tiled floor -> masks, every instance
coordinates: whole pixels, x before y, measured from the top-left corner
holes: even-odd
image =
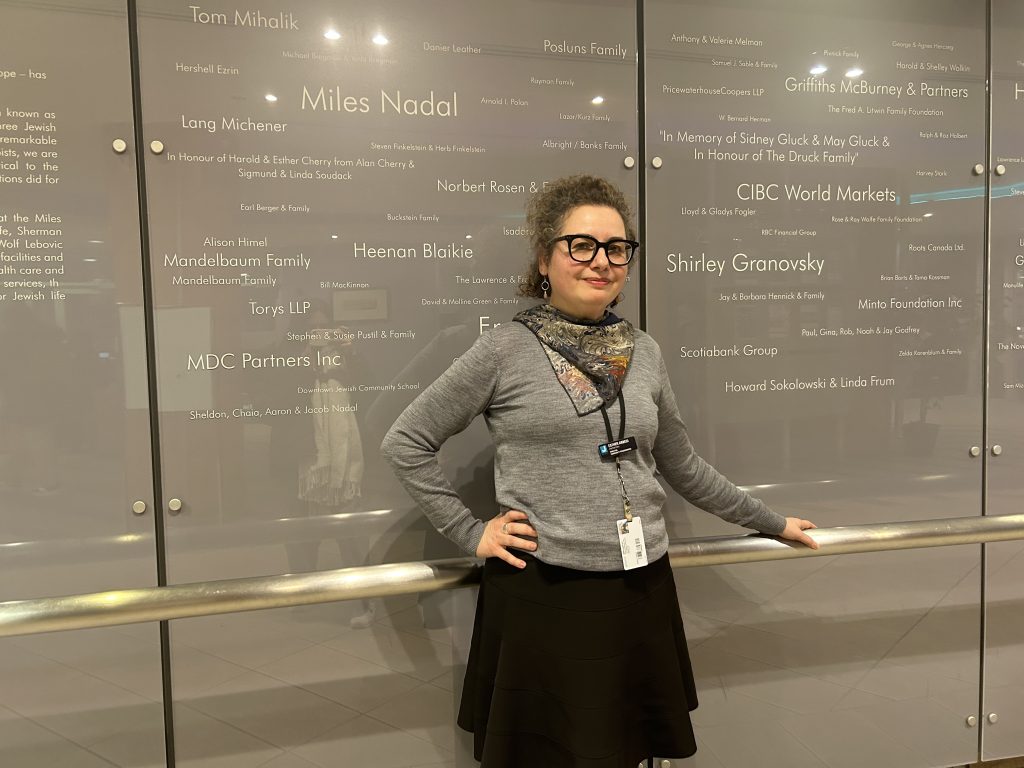
[[[676,571],[702,703],[693,718],[701,750],[688,764],[705,768],[737,768],[741,766],[929,768],[973,760],[978,730],[964,727],[977,702],[979,561],[976,546]],[[454,726],[455,694],[472,611],[447,612],[458,619],[447,627],[434,616],[425,624],[416,598],[377,602],[371,626],[355,630],[348,624],[358,607],[329,605],[176,621],[171,627],[177,761],[188,768],[435,768],[465,767],[464,734]],[[161,767],[164,763],[159,648],[153,624],[12,639],[0,643],[0,765],[24,768]],[[1000,723],[986,727],[986,753],[994,757],[1019,753],[1024,651],[1020,584],[1024,583],[1024,544],[996,545],[990,558],[989,705],[1000,714]]]
[[[261,746],[239,745],[248,756],[246,765],[258,766],[267,749],[276,750],[268,764],[294,758],[295,765],[334,766],[372,765],[398,768],[453,763],[455,730],[451,686],[452,648],[449,630],[425,630],[415,604],[407,600],[376,604],[373,624],[364,629],[352,629],[340,606],[324,606],[250,614],[245,619],[244,636],[223,617],[200,626],[187,627],[189,621],[172,624],[172,636],[178,642],[187,637],[189,653],[204,655],[213,650],[231,659],[216,657],[243,673],[181,698],[182,707],[204,714],[218,724],[203,722],[203,728],[228,728],[260,742]],[[201,766],[206,759],[196,738],[196,755],[179,764]],[[177,741],[194,739],[176,723]],[[294,626],[307,638],[296,641],[288,629]],[[226,755],[209,765],[232,765]],[[242,670],[242,659],[260,662]],[[268,651],[276,645],[281,654]]]
[[[163,732],[163,711],[160,703],[159,656],[155,627],[151,627],[148,639],[127,637],[114,630],[98,630],[6,640],[0,646],[0,764],[14,766],[158,766],[164,763]],[[112,664],[106,648],[128,648],[123,666]],[[76,638],[80,649],[77,655],[72,651]],[[145,690],[156,690],[155,698],[146,695]]]

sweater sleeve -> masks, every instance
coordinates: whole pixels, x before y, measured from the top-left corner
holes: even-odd
[[[498,381],[498,360],[490,332],[480,336],[470,349],[462,355],[432,384],[419,395],[400,415],[385,436],[380,450],[403,485],[437,530],[473,556],[484,532],[484,523],[474,517],[461,500],[440,466],[437,455],[442,444],[450,437],[464,430],[476,416],[486,410],[492,399]]]
[[[737,487],[700,457],[694,450],[680,415],[664,361],[659,352],[660,393],[658,401],[659,417],[658,432],[652,452],[659,470],[674,490],[692,504],[729,522],[773,535],[781,534],[786,524],[785,518],[772,510],[765,504]]]

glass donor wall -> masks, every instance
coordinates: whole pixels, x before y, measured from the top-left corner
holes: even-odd
[[[377,446],[395,417],[487,328],[509,320],[527,304],[516,292],[528,255],[523,207],[530,194],[552,178],[585,170],[609,176],[636,198],[637,104],[635,9],[619,3],[580,9],[546,3],[434,3],[262,5],[247,12],[227,4],[169,8],[164,1],[139,6],[140,61],[160,416],[160,460],[167,496],[182,503],[167,519],[167,576],[172,583],[461,555],[428,526],[379,455]],[[465,747],[451,720],[473,611],[450,594],[418,600],[375,601],[172,624],[175,742],[185,754],[205,754],[211,733],[220,733],[257,761],[287,754],[315,764],[447,764]],[[445,447],[442,459],[467,503],[483,518],[496,514],[489,443],[480,423]],[[253,708],[272,713],[282,700],[294,702],[294,715],[268,727]],[[214,661],[217,672],[194,681],[196,653]],[[242,638],[240,648],[223,649],[226,636]],[[629,311],[636,317],[638,289],[633,284]],[[584,35],[585,51],[567,42]]]

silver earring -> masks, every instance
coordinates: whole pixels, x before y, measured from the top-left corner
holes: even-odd
[[[541,284],[541,288],[543,292],[543,298],[548,299],[550,295],[550,284],[546,276],[545,276]]]

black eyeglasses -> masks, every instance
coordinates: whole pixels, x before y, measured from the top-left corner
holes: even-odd
[[[630,240],[615,238],[605,242],[599,241],[589,235],[581,234],[567,234],[549,241],[549,248],[558,242],[566,241],[570,258],[579,263],[590,263],[596,256],[599,249],[604,248],[609,264],[623,266],[629,263],[639,247],[640,243]]]

